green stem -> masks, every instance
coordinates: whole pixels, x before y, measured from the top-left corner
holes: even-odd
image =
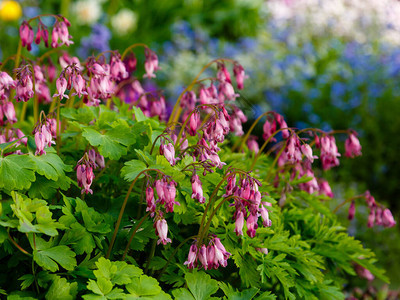
[[[157,243],[157,239],[154,239],[153,241],[151,250],[147,261],[144,273],[147,274],[148,274],[148,272],[149,266],[151,261],[154,256],[155,250]]]
[[[249,201],[248,200],[238,196],[234,195],[230,195],[222,200],[212,212],[207,222],[203,231],[203,237],[206,236],[207,233],[211,224],[213,218],[215,214],[219,209],[226,201],[231,199],[233,198],[240,199],[245,201]],[[200,244],[199,245],[200,247]]]
[[[199,236],[195,235],[187,238],[178,245],[168,259],[165,265],[160,272],[157,278],[158,281],[159,279],[164,272],[174,256],[175,256],[178,251],[185,243],[191,239],[198,237]]]
[[[22,46],[22,42],[20,38],[19,39],[18,47],[17,49],[17,53],[15,57],[15,68],[18,68],[20,62],[21,56]]]
[[[128,199],[134,186],[136,182],[143,173],[150,171],[155,171],[161,173],[162,173],[160,170],[156,169],[147,169],[142,171],[136,176],[134,180],[131,184],[129,188],[121,208],[120,211],[115,228],[107,253],[105,257],[106,258],[108,259],[110,257],[113,246],[119,229],[122,218]]]
[[[124,251],[124,253],[122,257],[122,261],[124,261],[126,257],[129,250],[130,245],[133,240],[134,237],[137,231],[142,224],[150,214],[150,212],[148,212],[139,222],[133,230],[126,247]]]
[[[61,101],[58,97],[57,100],[57,107],[56,124],[56,141],[57,147],[56,145],[57,150],[57,154],[59,154],[60,150],[61,139],[60,136],[60,109]]]
[[[142,43],[136,43],[129,46],[129,47],[125,49],[125,50],[121,56],[121,60],[123,60],[128,53],[133,49],[137,47],[141,47],[148,48],[148,46],[146,44]]]
[[[364,194],[360,195],[359,195],[351,197],[347,199],[338,205],[333,211],[334,214],[336,214],[339,209],[345,205],[345,204],[357,199],[362,198],[366,197],[365,196]]]
[[[32,254],[31,254],[21,247],[18,243],[14,241],[9,232],[8,233],[8,237],[9,239],[15,247],[23,253],[31,257],[32,257]]]
[[[204,212],[203,215],[200,225],[199,231],[198,234],[199,240],[198,242],[200,245],[204,236],[203,233],[204,232],[203,227],[207,213],[210,208],[213,204],[213,200],[218,192],[221,186],[226,180],[228,178],[231,176],[238,174],[238,173],[247,174],[247,173],[241,170],[233,170],[224,176],[223,178],[216,187],[210,197]]]

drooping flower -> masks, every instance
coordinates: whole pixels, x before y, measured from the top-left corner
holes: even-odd
[[[84,193],[88,194],[89,193],[93,194],[93,192],[90,188],[92,183],[95,176],[94,177],[93,169],[95,168],[95,164],[93,163],[89,157],[88,153],[84,153],[86,154],[77,162],[77,166],[75,167],[77,174],[77,178],[78,186],[83,188],[81,192],[82,194]]]
[[[269,213],[267,208],[265,207],[267,206],[271,207],[271,203],[267,202],[262,202],[261,209],[260,207],[261,216],[263,220],[263,225],[266,227],[270,227],[272,225],[272,221],[269,218]]]
[[[355,215],[355,201],[352,201],[349,208],[348,214],[348,218],[349,220],[353,220]]]
[[[386,208],[386,209],[383,210],[382,215],[382,223],[384,227],[386,227],[390,228],[396,225],[396,221],[394,219],[392,214],[390,210]]]
[[[154,191],[152,187],[148,186],[146,190],[146,200],[147,206],[146,211],[150,211],[151,212],[151,216],[153,217],[156,210],[156,207],[154,195]]]
[[[320,179],[319,182],[319,193],[320,195],[323,194],[333,199],[334,195],[328,182],[329,181],[323,180],[325,179]]]
[[[203,203],[205,202],[205,198],[203,195],[202,183],[201,182],[198,175],[196,174],[194,174],[191,179],[192,187],[192,194],[191,198],[196,199],[200,202],[198,203]]]
[[[362,148],[358,139],[354,134],[355,133],[351,133],[345,142],[345,156],[353,158],[354,157],[359,156],[362,154],[361,151]]]
[[[42,23],[40,19],[39,20],[38,29],[36,34],[35,41],[36,44],[39,44],[41,39],[43,39],[44,42],[46,47],[49,47],[49,33],[46,26]]]
[[[69,98],[69,96],[65,94],[65,92],[67,89],[67,80],[63,77],[59,77],[56,82],[56,86],[58,94],[54,94],[53,97],[59,97],[60,101],[61,100],[65,97],[65,98]]]
[[[2,111],[6,117],[9,123],[12,124],[16,123],[17,121],[16,115],[13,103],[9,101],[6,101],[2,106]]]
[[[235,232],[237,236],[243,236],[244,217],[243,211],[241,210],[239,210],[236,215],[235,228],[234,232]]]
[[[246,221],[247,229],[247,233],[249,237],[254,238],[256,234],[256,229],[258,228],[257,219],[258,221],[258,216],[253,214],[249,214],[249,216]]]
[[[86,82],[80,74],[73,74],[72,77],[73,86],[76,92],[71,95],[73,96],[77,95],[79,98],[83,96],[81,95],[88,95],[88,93],[86,91]]]
[[[337,148],[335,138],[332,136],[322,136],[320,142],[321,152],[320,157],[323,169],[326,170],[339,165],[339,161],[337,158],[341,156]]]
[[[157,242],[157,244],[163,243],[161,244],[165,245],[172,242],[170,238],[167,237],[168,231],[168,226],[167,222],[164,218],[160,218],[155,222],[156,233],[159,237],[159,239]]]
[[[154,78],[157,76],[153,73],[156,71],[161,68],[158,67],[158,58],[155,52],[151,50],[148,48],[146,48],[145,51],[145,62],[144,66],[145,68],[146,74],[143,75],[144,78]]]
[[[68,26],[70,26],[69,22],[66,18],[62,17],[62,20],[58,19],[54,25],[52,33],[52,40],[51,44],[52,48],[56,48],[66,44],[68,46],[74,42],[69,39],[72,38],[69,34],[68,30]],[[60,39],[60,43],[58,42]]]
[[[189,252],[187,261],[184,262],[184,265],[187,265],[189,269],[194,269],[197,265],[197,255],[198,249],[195,242],[191,245],[190,250]]]
[[[33,43],[34,37],[34,32],[32,28],[27,21],[24,20],[21,25],[19,29],[20,36],[21,40],[21,43],[22,47],[26,47],[29,52],[32,49],[31,44]]]
[[[167,160],[172,166],[175,165],[177,160],[179,160],[179,158],[176,158],[175,155],[175,149],[173,144],[171,143],[166,144],[168,145],[161,144],[160,149],[160,154],[165,156],[165,157]]]
[[[247,77],[245,74],[244,69],[240,64],[236,63],[233,69],[234,75],[236,79],[237,86],[239,90],[243,89],[244,85],[243,83],[244,81]]]
[[[313,154],[311,146],[308,144],[302,144],[301,146],[301,150],[303,154],[306,158],[306,159],[312,163],[313,163],[314,159],[315,159],[319,158],[317,156],[313,156]]]

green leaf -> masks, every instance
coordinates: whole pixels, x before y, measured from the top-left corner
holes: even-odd
[[[35,277],[31,274],[26,274],[24,275],[17,280],[22,280],[23,282],[21,284],[21,289],[23,290],[27,288],[32,285],[32,284],[34,281]]]
[[[133,295],[140,296],[150,296],[159,294],[161,292],[161,288],[160,288],[157,280],[151,277],[145,276],[147,275],[143,275],[138,278],[132,278],[132,282],[130,284],[126,285],[127,290]]]
[[[134,112],[135,118],[136,121],[138,122],[145,121],[147,118],[143,113],[141,109],[139,107],[133,106],[132,108]]]
[[[19,155],[14,154],[4,157],[0,157],[0,189],[11,190],[17,190],[28,189],[36,177],[34,171],[36,169],[36,165],[30,156],[24,155]]]
[[[130,129],[127,125],[120,124],[103,134],[91,128],[87,128],[83,129],[82,135],[87,139],[92,146],[96,146],[101,154],[106,157],[116,160],[120,159],[121,156],[127,154],[127,150],[126,146],[132,145],[135,141],[135,136],[131,133]]]
[[[57,276],[50,287],[45,297],[46,300],[70,300],[75,299],[78,291],[78,283],[76,282],[70,283],[64,278],[62,278]]]
[[[102,257],[96,263],[98,270],[94,271],[96,278],[104,278],[111,281],[114,284],[123,285],[131,283],[134,278],[139,276],[143,273],[141,269],[133,265],[129,265],[125,262],[118,262],[120,261],[112,262],[109,260]]]
[[[172,293],[176,300],[195,300],[195,299],[191,293],[186,289],[184,288],[179,288],[181,289],[176,289],[172,291]]]
[[[142,171],[146,170],[146,166],[145,163],[139,160],[133,160],[126,162],[124,167],[121,170],[121,176],[123,176],[125,180],[129,181],[133,181]],[[143,176],[145,175],[140,175]]]
[[[207,274],[203,272],[198,272],[196,271],[192,273],[186,273],[185,278],[188,288],[193,295],[196,300],[203,300],[207,299],[219,289],[217,281],[213,279]]]
[[[65,165],[59,156],[55,153],[48,152],[45,155],[37,156],[30,154],[30,156],[36,165],[36,172],[41,175],[45,176],[46,178],[54,181],[58,180],[60,176],[64,175],[64,171],[71,171],[71,166]]]
[[[61,266],[67,270],[73,270],[77,263],[75,257],[76,254],[68,247],[63,245],[60,245],[55,247],[47,249],[41,250],[34,250],[33,255],[34,259],[38,265],[50,271],[54,272],[59,269],[57,263]]]
[[[94,240],[92,234],[87,231],[86,228],[77,222],[70,225],[71,229],[66,230],[66,231],[62,238],[60,242],[61,245],[70,245],[78,255],[85,253],[89,254],[92,252],[96,245]]]

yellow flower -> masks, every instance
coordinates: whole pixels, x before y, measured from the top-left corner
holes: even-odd
[[[4,1],[0,2],[0,19],[1,19],[5,21],[11,21],[18,20],[22,15],[22,9],[20,5],[17,1],[5,0],[7,1]]]

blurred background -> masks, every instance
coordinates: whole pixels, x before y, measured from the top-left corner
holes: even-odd
[[[395,0],[195,0],[143,1],[91,0],[0,1],[0,61],[16,53],[18,39],[18,29],[22,20],[46,13],[62,14],[69,19],[72,25],[70,30],[74,43],[68,51],[82,59],[109,49],[123,49],[136,42],[147,43],[159,56],[161,67],[157,79],[170,103],[174,102],[184,86],[188,85],[204,65],[214,58],[227,57],[236,59],[243,65],[249,77],[240,98],[242,108],[249,119],[248,126],[264,111],[274,110],[284,115],[289,126],[298,128],[317,127],[324,130],[352,128],[359,133],[363,156],[352,160],[341,158],[341,166],[325,173],[324,177],[330,179],[335,195],[332,207],[347,198],[369,189],[376,199],[391,208],[396,220],[400,220],[400,161],[399,157],[400,145],[400,1]],[[390,289],[399,289],[400,285],[400,237],[398,225],[391,229],[367,228],[367,209],[358,205],[356,219],[350,223],[350,232],[378,254],[379,264],[387,269],[391,282]],[[355,280],[354,285],[365,289],[369,283]],[[348,225],[346,207],[339,216]],[[41,53],[43,49],[34,46],[32,53]],[[380,287],[380,282],[372,282],[373,286]]]

